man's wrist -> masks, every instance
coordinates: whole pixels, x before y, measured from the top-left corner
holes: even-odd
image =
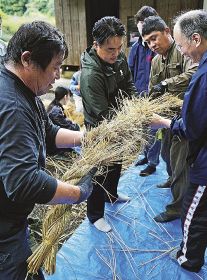
[[[163,119],[162,124],[163,124],[163,128],[170,128],[171,122],[171,120],[169,119]]]

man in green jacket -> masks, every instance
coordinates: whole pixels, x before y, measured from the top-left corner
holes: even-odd
[[[170,31],[163,19],[157,16],[150,16],[144,20],[142,32],[142,36],[152,51],[155,51],[157,54],[152,61],[150,77],[149,90],[150,94],[154,94],[155,97],[168,92],[179,97],[183,100],[184,93],[189,83],[193,73],[197,70],[197,64],[192,64],[191,60],[178,51],[175,43],[170,33]],[[168,128],[163,134],[161,155],[166,163],[168,174],[170,177],[168,182],[171,186],[173,201],[166,206],[166,210],[154,218],[156,222],[165,222],[173,220],[180,217],[181,211],[181,206],[184,194],[188,185],[188,166],[186,160],[188,153],[188,141],[175,135],[172,135]],[[180,113],[180,108],[178,108],[178,113]]]
[[[110,119],[113,114],[113,108],[118,108],[117,98],[129,97],[133,94],[137,94],[136,89],[133,83],[130,71],[128,66],[126,57],[122,51],[123,40],[126,34],[126,32],[124,27],[120,20],[114,17],[104,17],[95,23],[92,34],[94,40],[93,45],[85,50],[81,57],[81,66],[82,68],[80,82],[81,94],[83,102],[85,124],[87,128],[98,126],[99,123],[105,118]],[[110,167],[105,167],[106,175],[96,177],[93,191],[87,203],[87,215],[91,223],[99,230],[106,232],[110,231],[111,227],[104,218],[104,209],[105,201],[118,202],[125,202],[129,200],[128,196],[121,194],[117,194],[117,187],[121,171],[121,164],[115,164]],[[108,191],[109,195],[105,193],[104,188]]]

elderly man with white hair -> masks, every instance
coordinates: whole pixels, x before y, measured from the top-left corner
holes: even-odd
[[[189,141],[189,150],[188,161],[190,165],[190,185],[186,192],[183,204],[182,217],[182,223],[183,237],[180,249],[176,254],[176,258],[179,264],[187,270],[194,272],[199,272],[204,263],[204,257],[207,244],[207,224],[206,220],[207,214],[207,108],[207,19],[207,12],[200,10],[194,10],[183,14],[176,19],[174,29],[174,36],[178,49],[185,55],[191,58],[195,62],[199,62],[199,66],[197,72],[193,75],[190,83],[185,93],[182,111],[182,117],[171,120],[160,117],[162,116],[155,115],[152,123],[152,127],[170,127],[174,134],[185,136]]]

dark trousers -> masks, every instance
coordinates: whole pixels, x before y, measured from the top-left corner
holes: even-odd
[[[178,261],[181,266],[188,270],[198,272],[204,263],[204,258],[205,252],[207,245],[207,186],[199,186],[191,183],[189,186],[184,198],[183,203],[181,219],[182,224],[183,236],[183,240],[181,244],[181,249],[178,253]]]
[[[96,176],[94,179],[95,183],[93,183],[93,190],[91,196],[88,198],[87,203],[87,215],[89,220],[93,223],[104,216],[104,213],[105,201],[108,201],[110,197],[113,203],[116,200],[117,196],[117,190],[118,182],[120,177],[122,165],[120,164],[115,164],[112,166],[108,167],[104,167],[105,174],[104,174],[100,176]],[[108,190],[109,194],[106,194]]]
[[[177,137],[178,136],[174,135],[171,140],[170,155],[170,164],[171,168],[172,176],[171,190],[173,198],[172,202],[166,206],[166,211],[171,214],[176,214],[180,215],[182,206],[183,198],[187,189],[189,185],[189,166],[186,159],[187,159],[188,151],[188,142],[186,139]]]
[[[41,270],[35,275],[28,275],[27,277],[27,264],[28,263],[24,262],[19,264],[14,264],[11,266],[6,267],[3,269],[2,270],[0,265],[0,279],[3,280],[43,280],[45,279],[43,274]]]
[[[163,134],[161,150],[161,156],[164,161],[165,161],[166,165],[166,169],[169,177],[171,177],[172,174],[170,160],[170,152],[172,141],[173,134],[172,133],[170,129],[163,129]]]

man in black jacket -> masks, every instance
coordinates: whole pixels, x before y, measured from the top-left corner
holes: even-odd
[[[55,81],[60,78],[60,67],[63,60],[67,55],[68,50],[62,34],[54,27],[44,22],[38,21],[22,25],[11,39],[8,45],[4,65],[1,70],[0,75],[0,160],[1,164],[0,173],[0,279],[11,279],[20,280],[27,279],[27,259],[31,254],[28,241],[27,218],[36,203],[43,204],[68,204],[79,203],[88,198],[92,190],[91,180],[95,169],[89,174],[76,186],[58,180],[48,174],[45,170],[46,142],[50,141],[58,147],[67,147],[80,144],[82,133],[78,131],[72,131],[53,125],[49,119],[39,96],[47,92]],[[32,279],[40,280],[45,278],[40,270]]]
[[[136,94],[136,89],[133,83],[130,71],[128,66],[126,57],[122,51],[123,40],[126,34],[125,28],[124,27],[120,20],[114,17],[104,17],[95,23],[93,30],[93,34],[94,42],[92,46],[85,50],[81,57],[81,64],[82,68],[80,82],[81,94],[83,102],[85,123],[86,127],[88,128],[96,126],[105,118],[110,119],[113,114],[113,108],[118,108],[117,98],[129,97],[133,94]],[[107,232],[111,230],[110,225],[104,220],[104,207],[105,201],[118,202],[125,202],[130,199],[128,196],[121,194],[117,194],[117,187],[121,171],[121,164],[114,164],[113,166],[106,168],[106,175],[102,176],[96,177],[97,182],[94,187],[92,194],[88,200],[87,207],[87,214],[90,221],[98,229],[102,231]],[[105,196],[105,189],[111,194]]]

